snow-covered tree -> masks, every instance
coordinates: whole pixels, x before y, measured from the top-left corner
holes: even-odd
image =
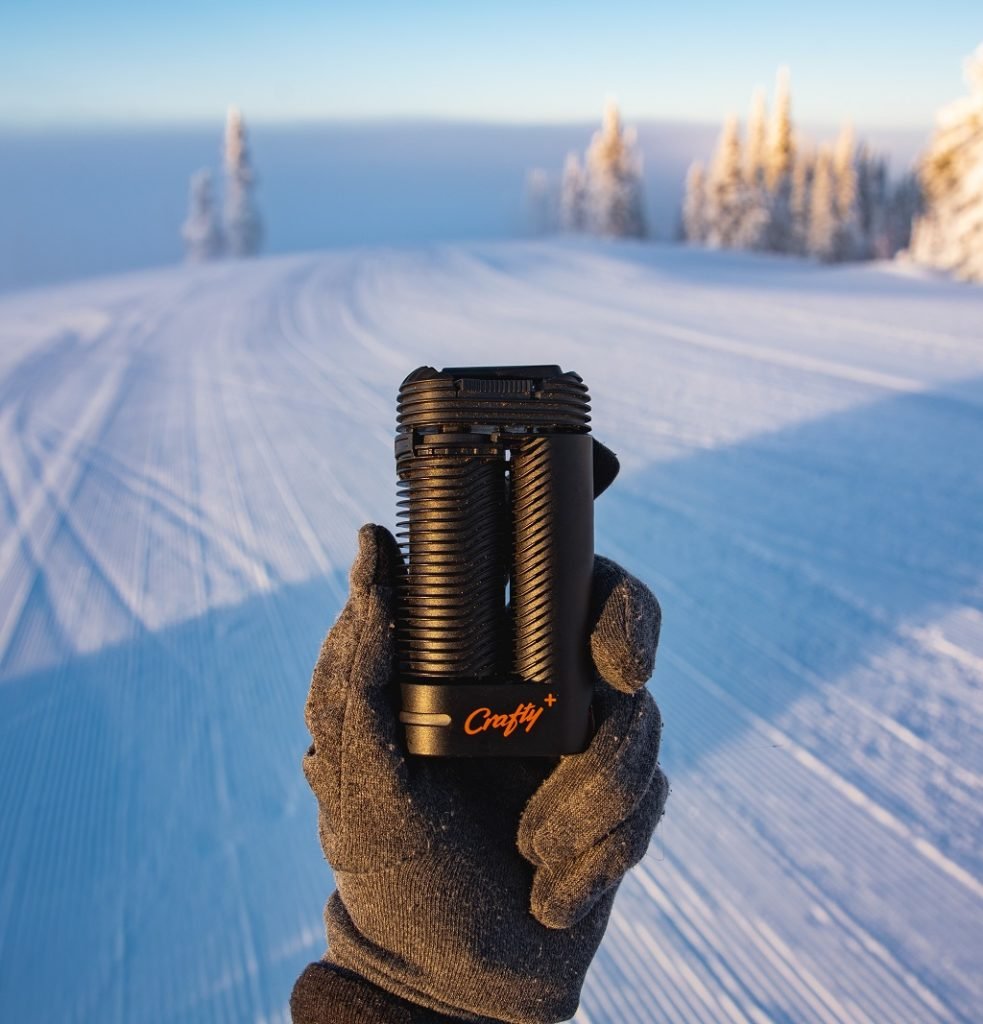
[[[534,236],[541,236],[553,233],[557,228],[557,193],[554,181],[544,169],[536,168],[527,173],[525,185],[524,202],[524,214],[527,231]]]
[[[253,197],[255,178],[250,161],[245,128],[242,117],[237,108],[233,107],[229,109],[226,127],[224,160],[226,176],[224,223],[227,250],[231,256],[244,257],[255,255],[259,250],[262,240],[262,225]]]
[[[212,177],[209,170],[203,168],[192,175],[190,183],[189,208],[188,215],[182,226],[181,232],[185,247],[186,258],[188,262],[208,262],[221,256],[222,242],[221,233],[212,192]]]
[[[884,252],[887,256],[893,256],[910,245],[913,227],[923,212],[924,200],[921,184],[917,173],[911,172],[903,177],[889,190],[885,218],[885,230],[886,244]]]
[[[682,212],[682,238],[718,246],[815,256],[827,261],[891,256],[908,233],[904,217],[919,204],[919,193],[908,181],[893,191],[888,180],[886,161],[855,142],[852,128],[846,125],[834,145],[824,151],[818,176],[816,150],[796,135],[792,120],[788,70],[783,68],[778,73],[775,99],[769,119],[767,101],[759,89],[753,94],[746,141],[742,148],[738,124],[733,118],[726,123],[708,173],[695,166],[690,169]]]
[[[586,227],[586,184],[585,175],[578,156],[574,153],[569,153],[566,159],[561,184],[559,204],[559,216],[560,230],[568,232],[583,232]]]
[[[983,43],[966,64],[966,78],[970,94],[945,107],[938,116],[935,134],[920,167],[920,181],[924,194],[926,209],[913,228],[910,253],[917,261],[949,271],[964,280],[983,281]]]
[[[815,153],[809,148],[800,146],[796,153],[792,176],[789,210],[790,216],[790,231],[787,251],[794,254],[803,255],[807,253],[811,190],[815,167]]]
[[[748,122],[745,161],[746,179],[749,186],[754,189],[762,187],[765,182],[765,170],[768,148],[766,96],[763,89],[758,88],[753,93]]]
[[[871,152],[865,144],[858,148],[856,163],[857,187],[857,214],[860,258],[886,258],[892,256],[896,250],[892,248],[888,238],[887,221],[889,203],[887,165],[884,158]]]
[[[772,199],[766,187],[765,172],[767,153],[767,112],[764,91],[757,88],[752,97],[744,156],[745,182],[744,213],[737,243],[737,247],[754,250],[768,248],[768,240],[771,217]]]
[[[762,189],[745,186],[743,212],[741,216],[740,226],[735,245],[739,249],[769,251],[769,233],[772,215],[772,198]]]
[[[790,79],[788,69],[783,67],[777,73],[775,99],[767,139],[765,166],[765,180],[769,194],[769,208],[766,247],[772,251],[788,252],[793,250],[793,236],[791,206],[792,176],[795,160],[795,146],[791,112]]]
[[[702,163],[698,161],[690,165],[686,181],[686,189],[682,212],[682,232],[685,240],[695,243],[702,243],[706,241],[708,232],[707,207],[707,191],[706,174]]]
[[[634,129],[623,129],[617,105],[610,101],[605,110],[601,130],[594,135],[586,154],[587,194],[587,223],[591,231],[602,236],[643,238],[647,233],[642,187],[642,161],[637,149]]]
[[[745,178],[737,116],[731,116],[725,122],[707,180],[706,193],[707,227],[706,240],[709,245],[719,248],[729,248],[742,247],[742,229],[748,213],[750,194]]]
[[[862,253],[862,245],[859,231],[857,186],[856,153],[852,126],[848,122],[843,127],[837,139],[832,156],[832,166],[835,220],[833,252],[833,260],[844,261],[859,258]]]
[[[836,187],[832,156],[827,148],[823,147],[819,150],[816,160],[810,199],[810,213],[807,240],[807,252],[812,256],[825,262],[833,262],[836,258],[837,230],[837,210]]]
[[[766,183],[771,192],[777,191],[782,182],[791,176],[795,155],[794,133],[791,116],[790,78],[788,69],[783,67],[777,73],[775,99],[768,133],[766,159]]]

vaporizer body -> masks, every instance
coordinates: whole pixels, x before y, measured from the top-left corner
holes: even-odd
[[[464,756],[557,756],[582,750],[589,739],[593,675],[587,639],[593,556],[593,452],[589,426],[589,395],[580,377],[553,365],[491,368],[420,368],[406,378],[399,391],[396,453],[400,492],[399,537],[406,565],[401,587],[398,639],[402,704],[401,718],[411,754]]]

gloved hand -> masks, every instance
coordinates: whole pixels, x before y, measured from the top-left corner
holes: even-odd
[[[653,667],[661,619],[658,603],[646,587],[614,563],[599,557],[595,561],[591,647],[597,672],[595,700],[596,733],[587,751],[553,761],[533,759],[444,759],[407,756],[399,727],[394,658],[395,581],[401,561],[397,545],[387,530],[372,524],[361,529],[348,604],[324,642],[313,678],[305,716],[314,742],[304,759],[304,772],[319,802],[320,840],[338,884],[325,909],[329,947],[325,961],[309,966],[296,985],[291,1005],[296,1023],[343,1019],[318,1009],[319,994],[332,976],[369,1010],[388,993],[433,1012],[393,1010],[370,1019],[498,1021],[533,1024],[566,1020],[576,1011],[585,974],[603,936],[616,889],[624,873],[643,856],[667,798],[668,784],[657,763],[661,725],[659,710],[644,685]]]

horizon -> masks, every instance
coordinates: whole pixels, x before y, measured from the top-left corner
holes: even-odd
[[[280,253],[358,245],[407,244],[516,237],[527,230],[523,210],[523,179],[535,167],[558,178],[567,152],[583,152],[600,120],[536,126],[439,121],[310,122],[294,124],[254,122],[245,112],[251,152],[258,177],[258,200],[267,228],[266,253]],[[5,156],[0,172],[0,291],[176,262],[181,258],[180,226],[187,213],[188,179],[200,167],[220,174],[224,116],[190,126],[114,126],[98,128],[0,130]],[[693,160],[711,157],[721,126],[694,122],[629,120],[637,126],[650,228],[657,239],[671,239],[676,229],[686,169]],[[894,175],[908,168],[928,137],[924,131],[858,129],[858,137],[889,158]],[[836,135],[836,125],[821,131],[799,125],[803,135],[822,143]]]
[[[275,117],[251,114],[248,108],[234,102],[212,112],[183,118],[137,119],[107,116],[96,118],[24,122],[0,120],[0,135],[46,134],[51,132],[152,131],[186,131],[209,130],[224,126],[229,109],[234,107],[239,110],[247,126],[264,129],[298,129],[308,127],[384,127],[415,126],[456,128],[556,129],[585,128],[593,130],[601,125],[604,106],[602,97],[595,113],[567,118],[528,120],[503,117],[427,114],[369,114],[362,116],[347,116],[330,114]],[[633,116],[617,103],[624,124],[710,129],[720,129],[728,116],[735,115],[744,126],[752,96],[750,91],[743,108],[736,104],[716,117],[689,117],[670,115],[645,115]],[[807,120],[795,116],[793,110],[793,119],[797,127],[805,132],[832,132],[849,123],[859,135],[866,131],[913,135],[930,133],[935,125],[905,125],[880,122],[862,122],[850,117],[839,120]]]

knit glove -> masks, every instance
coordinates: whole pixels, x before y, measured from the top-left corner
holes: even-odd
[[[496,1021],[535,1024],[565,1020],[575,1013],[585,974],[602,938],[618,884],[627,870],[641,859],[664,808],[669,786],[657,763],[661,725],[658,708],[644,685],[653,668],[661,617],[658,602],[645,586],[611,561],[597,557],[594,570],[591,648],[596,669],[594,708],[596,732],[586,751],[557,760],[409,757],[398,722],[394,624],[400,553],[393,536],[379,526],[362,527],[347,606],[326,638],[313,675],[305,716],[314,741],[303,761],[304,772],[318,800],[320,840],[338,884],[325,909],[329,948],[325,960],[308,968],[296,983],[292,1003],[295,1022],[349,1020],[319,1001],[318,993],[353,983],[385,1000],[394,994],[392,1014],[359,1019]]]

